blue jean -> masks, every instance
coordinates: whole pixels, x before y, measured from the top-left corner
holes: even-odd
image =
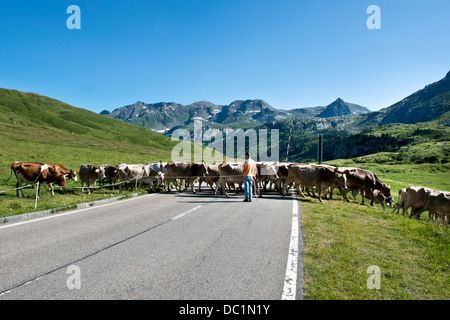
[[[244,180],[245,198],[248,199],[252,199],[252,185],[253,177],[251,176],[244,176]]]

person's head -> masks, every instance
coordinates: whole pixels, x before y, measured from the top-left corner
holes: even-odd
[[[245,153],[245,158],[246,160],[250,159],[250,153],[248,152]]]

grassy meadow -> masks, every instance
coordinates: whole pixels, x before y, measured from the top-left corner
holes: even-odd
[[[317,199],[309,197],[300,198],[302,214],[302,226],[305,244],[303,254],[305,299],[315,300],[330,299],[348,300],[356,299],[423,300],[450,299],[450,231],[448,225],[429,221],[426,213],[418,220],[392,213],[392,209],[387,207],[385,213],[378,204],[373,208],[369,206],[369,200],[363,207],[360,194],[354,199],[349,195],[350,203],[344,202],[337,191],[333,200],[326,200],[322,205]],[[362,163],[355,160],[329,161],[333,165],[358,167],[374,171],[383,182],[391,185],[392,194],[396,196],[399,188],[415,185],[424,186],[439,190],[450,190],[450,164],[431,164],[393,165],[374,163]],[[380,289],[367,289],[367,280],[372,274],[367,273],[367,268],[373,265],[380,267]]]

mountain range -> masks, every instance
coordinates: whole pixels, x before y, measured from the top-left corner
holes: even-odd
[[[172,102],[164,102],[149,104],[139,101],[134,104],[115,109],[111,112],[104,110],[101,114],[141,126],[149,128],[160,133],[170,133],[171,129],[183,127],[190,128],[195,120],[202,120],[204,128],[221,128],[225,127],[236,128],[243,128],[254,127],[272,121],[276,121],[300,117],[309,117],[326,118],[349,115],[357,115],[370,113],[370,110],[365,107],[350,103],[345,102],[339,98],[327,106],[323,106],[288,110],[277,109],[271,106],[266,102],[260,99],[250,100],[236,100],[227,105],[217,105],[207,101],[196,102],[189,105],[183,105]]]
[[[450,111],[450,71],[442,80],[431,84],[389,107],[373,112],[367,108],[359,105],[347,102],[339,98],[326,106],[309,107],[286,110],[274,108],[264,101],[259,99],[251,100],[236,100],[227,105],[217,105],[211,102],[205,101],[196,102],[189,105],[184,105],[173,102],[162,102],[149,104],[139,101],[133,104],[118,108],[112,111],[103,110],[101,114],[154,130],[167,135],[177,128],[183,128],[192,129],[194,120],[202,120],[204,128],[245,128],[256,127],[268,122],[281,121],[293,118],[308,118],[307,122],[327,127],[333,126],[333,123],[341,122],[334,117],[344,117],[345,126],[354,132],[365,128],[392,123],[405,123],[409,124],[439,119]]]

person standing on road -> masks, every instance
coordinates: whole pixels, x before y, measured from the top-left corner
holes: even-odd
[[[251,202],[252,200],[252,184],[254,177],[256,177],[257,172],[256,163],[251,158],[249,152],[245,153],[245,159],[243,173],[244,182],[245,196],[244,202]]]

